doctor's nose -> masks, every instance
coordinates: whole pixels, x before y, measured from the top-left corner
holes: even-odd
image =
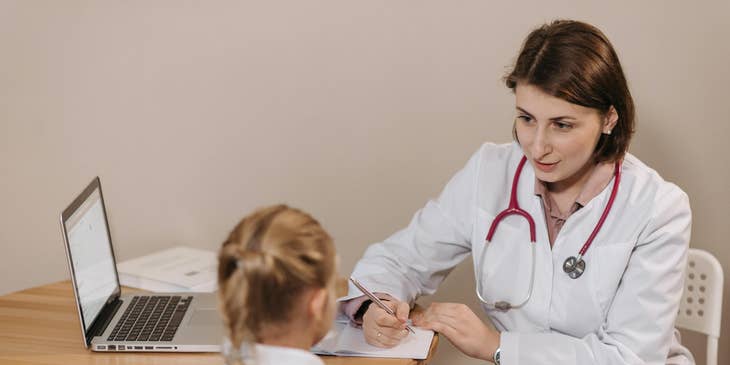
[[[533,137],[531,146],[532,158],[539,159],[553,151],[547,133],[546,128],[537,128]]]

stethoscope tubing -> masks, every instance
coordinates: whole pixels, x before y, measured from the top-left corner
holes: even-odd
[[[512,183],[510,195],[510,199],[508,207],[497,215],[491,223],[485,242],[485,246],[480,256],[481,260],[477,264],[477,286],[476,290],[479,300],[489,308],[504,311],[519,308],[525,305],[531,297],[534,285],[536,258],[536,232],[534,220],[530,214],[519,206],[517,198],[517,189],[521,173],[527,160],[526,156],[523,156],[518,165]],[[525,218],[528,222],[530,229],[530,237],[532,258],[531,263],[531,277],[527,294],[524,299],[517,304],[513,305],[506,301],[500,301],[493,303],[488,302],[482,295],[481,280],[482,282],[482,268],[488,247],[496,231],[497,227],[502,220],[509,215],[519,215]],[[573,259],[574,263],[582,262],[582,258],[589,249],[611,210],[617,194],[621,178],[621,163],[617,161],[614,167],[614,173],[615,179],[609,200],[598,222],[576,257],[567,258],[566,261]],[[570,275],[573,273],[568,273],[571,278],[577,278],[581,276],[582,271],[576,275]]]
[[[510,215],[516,214],[522,216],[528,221],[530,229],[530,239],[532,243],[536,243],[536,232],[535,223],[531,215],[519,206],[517,198],[517,188],[521,173],[526,162],[526,157],[523,156],[517,168],[512,184],[508,208],[499,213],[495,218],[490,226],[486,239],[487,242],[490,242],[495,232],[497,227],[501,220]]]
[[[592,232],[589,237],[580,250],[578,258],[582,258],[585,254],[591,245],[594,239],[602,227],[612,207],[617,194],[620,183],[621,178],[620,163],[616,162],[614,169],[614,173],[615,179],[614,183],[609,200],[606,207],[603,212],[597,224],[594,228]]]

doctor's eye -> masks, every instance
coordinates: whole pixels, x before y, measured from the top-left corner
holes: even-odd
[[[573,125],[570,123],[568,123],[560,121],[555,121],[553,124],[557,129],[562,130],[567,130],[572,129]]]
[[[525,123],[529,123],[532,122],[532,118],[530,116],[524,115],[519,115],[515,118],[518,120]]]

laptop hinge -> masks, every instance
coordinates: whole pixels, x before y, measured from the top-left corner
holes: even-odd
[[[116,313],[124,302],[117,297],[117,298],[103,308],[87,333],[87,347],[91,344],[92,339],[96,336],[101,336],[104,332],[114,317]]]

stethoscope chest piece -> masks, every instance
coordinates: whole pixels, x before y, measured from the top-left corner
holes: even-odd
[[[563,265],[563,270],[567,273],[570,278],[575,279],[579,278],[585,270],[586,265],[584,260],[581,258],[576,258],[575,256],[571,256],[566,259]]]

